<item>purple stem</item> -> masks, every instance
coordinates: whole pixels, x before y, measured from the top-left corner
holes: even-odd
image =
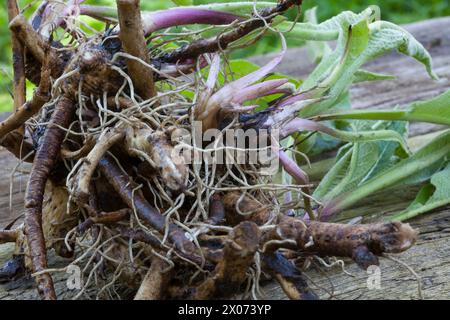
[[[311,120],[297,118],[284,125],[280,128],[280,135],[281,139],[285,138],[294,133],[300,131],[319,131],[324,133],[328,135],[334,136],[335,134],[334,130],[324,125]]]
[[[228,86],[233,88],[233,90],[238,90],[251,84],[261,79],[267,75],[274,70],[276,66],[281,63],[286,51],[286,42],[283,36],[282,39],[282,51],[278,54],[268,63],[259,69],[233,82],[228,85]]]
[[[294,178],[297,182],[297,183],[302,184],[304,185],[309,184],[309,178],[307,174],[299,167],[297,163],[282,150],[279,150],[279,159],[281,164],[286,172]]]
[[[209,99],[206,110],[216,110],[230,102],[238,103],[243,102],[246,97],[253,97],[246,100],[257,98],[260,90],[263,90],[263,95],[265,95],[269,92],[277,88],[287,82],[289,80],[283,79],[271,80],[248,87],[250,85],[258,81],[270,73],[282,60],[286,51],[286,42],[283,36],[282,38],[282,51],[278,54],[267,64],[255,71],[247,75],[224,86]],[[263,89],[267,86],[267,90]],[[240,97],[235,97],[240,94]]]
[[[184,25],[195,24],[218,25],[224,25],[229,24],[237,20],[242,21],[242,17],[229,13],[205,9],[183,8],[175,8],[171,9],[143,14],[143,24],[144,30],[147,35],[159,30],[170,27]]]
[[[320,220],[325,222],[330,220],[332,218],[339,212],[340,208],[339,209],[340,201],[340,197],[335,199],[334,199],[324,204],[324,206],[321,212],[321,215]]]
[[[232,113],[242,113],[252,111],[259,107],[259,105],[241,106],[243,105],[235,105],[230,108],[226,108],[228,109],[225,111]]]
[[[278,107],[282,108],[288,105],[291,105],[299,101],[304,100],[312,98],[305,93],[303,91],[302,93],[298,93],[294,95],[292,95],[281,101],[278,105]]]
[[[145,13],[142,15],[143,27],[145,35],[147,36],[156,31],[167,28],[176,26],[194,24],[217,25],[225,25],[230,24],[236,20],[243,21],[243,17],[230,13],[212,10],[191,8],[172,8],[170,9]],[[80,8],[82,14],[104,21],[113,21],[117,20],[117,13],[109,7],[96,6],[92,5],[83,5]]]
[[[246,87],[246,88],[236,92],[232,95],[231,102],[239,104],[256,98],[261,97],[268,95],[279,87],[283,85],[288,82],[288,79],[276,79],[274,80],[270,80]],[[224,92],[216,97],[220,97]]]

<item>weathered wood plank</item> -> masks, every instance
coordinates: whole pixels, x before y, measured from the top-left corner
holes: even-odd
[[[23,205],[23,198],[27,180],[27,174],[30,168],[30,164],[25,164],[17,168],[18,161],[3,149],[0,153],[0,228],[6,223],[12,220],[22,213]]]
[[[419,99],[426,99],[441,93],[450,87],[450,18],[440,18],[409,25],[405,27],[429,49],[434,59],[436,72],[441,77],[441,81],[433,81],[428,78],[422,66],[410,59],[394,53],[387,55],[368,65],[367,69],[378,72],[394,74],[398,76],[396,80],[388,82],[368,83],[359,84],[352,89],[352,102],[355,108],[389,108],[397,104],[404,105]],[[450,290],[450,209],[446,208],[421,217],[412,221],[413,225],[421,230],[420,240],[416,246],[398,257],[409,265],[420,275],[425,299],[448,299]],[[367,273],[359,269],[347,260],[346,269],[356,277],[351,277],[344,273],[337,266],[325,271],[326,275],[314,269],[308,270],[307,274],[313,287],[322,287],[316,290],[324,300],[330,297],[328,293],[334,286],[334,298],[341,299],[417,299],[417,281],[405,268],[382,257],[381,262],[381,289],[369,290],[367,286]],[[26,175],[19,173],[15,175],[12,196],[13,210],[9,210],[9,178],[17,162],[4,151],[0,151],[0,228],[21,213],[23,205],[23,192],[26,181]],[[415,195],[415,189],[404,189],[377,195],[358,207],[347,211],[347,216],[354,216],[363,213],[378,216],[380,212],[387,214],[402,209]],[[278,71],[295,76],[303,76],[311,70],[312,66],[303,47],[289,50]],[[31,280],[23,279],[6,285],[0,285],[0,299],[37,299]],[[63,273],[55,276],[56,288],[60,298],[70,297],[71,293],[65,286],[67,275]],[[442,127],[432,125],[412,124],[411,135],[417,135],[435,131]],[[264,285],[267,299],[285,299],[283,292],[273,284]],[[11,245],[2,245],[0,249],[0,264],[7,260],[12,249]],[[257,63],[262,64],[271,57],[253,58]],[[53,267],[61,264],[61,260],[52,258],[50,262]]]

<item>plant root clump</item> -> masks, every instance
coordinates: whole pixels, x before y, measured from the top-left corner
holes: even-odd
[[[267,118],[267,113],[250,113],[243,103],[278,89],[286,81],[270,80],[267,88],[253,83],[269,74],[281,56],[252,76],[233,81],[226,73],[228,49],[255,30],[269,31],[273,18],[301,2],[284,0],[255,14],[248,20],[238,20],[217,26],[222,34],[215,39],[200,39],[196,33],[184,35],[191,43],[174,50],[160,45],[172,37],[161,31],[146,35],[139,16],[139,1],[118,0],[118,24],[100,32],[87,31],[75,16],[61,18],[41,17],[47,25],[29,24],[20,14],[11,21],[10,29],[18,43],[26,48],[23,74],[38,85],[35,96],[0,125],[1,142],[17,156],[26,157],[33,165],[26,190],[23,224],[0,231],[0,243],[16,242],[16,252],[11,264],[0,270],[0,278],[12,278],[15,273],[25,271],[35,278],[40,296],[44,299],[57,299],[51,276],[75,266],[81,269],[82,289],[73,292],[73,299],[221,299],[239,295],[243,298],[261,298],[260,281],[271,277],[279,283],[290,299],[316,299],[317,295],[309,286],[301,268],[294,263],[297,256],[335,256],[352,258],[363,268],[379,263],[377,256],[404,251],[414,244],[417,234],[409,225],[398,223],[381,223],[355,226],[322,222],[284,214],[293,210],[314,214],[309,205],[308,183],[288,185],[277,183],[274,174],[264,174],[264,163],[217,162],[218,154],[230,154],[250,147],[224,147],[220,142],[229,129],[255,128]],[[204,131],[195,127],[201,121],[218,132],[213,143],[209,145],[195,139]],[[68,259],[65,268],[55,269],[46,260],[49,249]],[[70,42],[49,35],[48,24],[63,27]],[[279,144],[273,142],[270,131],[264,139],[271,142],[267,148],[277,157]],[[288,192],[295,201],[283,203],[282,198]],[[224,84],[217,81],[219,74],[225,78]]]

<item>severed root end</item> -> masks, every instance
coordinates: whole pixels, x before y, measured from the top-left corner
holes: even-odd
[[[409,224],[405,224],[398,222],[387,222],[389,223],[376,224],[372,225],[371,238],[367,245],[360,245],[353,249],[352,259],[362,268],[365,270],[372,265],[379,265],[378,257],[375,255],[381,255],[384,253],[399,253],[408,250],[415,242],[417,238],[418,232],[412,228]]]
[[[372,241],[374,246],[379,246],[373,250],[378,249],[382,252],[387,253],[399,253],[405,251],[414,245],[417,239],[418,231],[412,228],[409,224],[405,224],[400,222],[390,222],[386,223],[383,223],[378,226],[377,225],[373,225]]]

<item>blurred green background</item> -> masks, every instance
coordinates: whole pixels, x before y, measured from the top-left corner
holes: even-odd
[[[319,6],[317,11],[320,22],[345,10],[351,10],[357,12],[362,10],[373,4],[378,5],[381,9],[382,19],[391,21],[398,24],[408,23],[431,18],[450,15],[450,0],[382,0],[378,1],[362,0],[304,0],[303,8],[306,9],[315,6]],[[10,95],[12,70],[11,69],[10,35],[8,29],[8,21],[6,7],[6,0],[0,3],[0,112],[10,110],[12,105],[12,100]],[[277,49],[277,47],[270,38],[259,42],[246,50],[241,50],[233,57],[240,58],[255,54],[263,54]],[[168,8],[174,6],[172,1],[168,0],[141,0],[141,5],[144,10],[152,10]],[[116,0],[89,0],[85,2],[89,4],[106,5],[113,6]],[[194,4],[200,4],[216,2],[235,2],[239,0],[194,0]],[[23,8],[28,5],[37,2],[30,0],[19,0],[20,7]],[[290,42],[290,46],[298,45],[301,43]],[[291,12],[290,16],[295,17],[295,12]],[[27,10],[26,14],[30,14],[33,10]]]

